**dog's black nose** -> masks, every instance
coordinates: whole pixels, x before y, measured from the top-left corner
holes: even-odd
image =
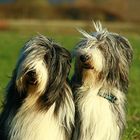
[[[81,54],[80,59],[82,62],[87,62],[85,61],[89,60],[89,55],[82,55]]]

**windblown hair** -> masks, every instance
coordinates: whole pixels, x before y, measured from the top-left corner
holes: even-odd
[[[86,31],[80,30],[79,31],[84,37],[77,45],[74,51],[74,56],[76,57],[75,66],[75,70],[74,75],[72,79],[73,89],[75,97],[76,107],[76,126],[74,134],[74,140],[120,140],[125,124],[125,93],[127,93],[128,85],[128,79],[129,69],[132,59],[132,48],[128,40],[120,35],[116,33],[109,32],[108,30],[103,28],[100,22],[94,24],[96,31],[90,34],[89,35]]]
[[[21,51],[20,56],[10,82],[9,82],[6,93],[7,92],[4,103],[2,112],[0,118],[0,140],[45,140],[47,139],[52,140],[60,139],[58,140],[69,140],[71,135],[72,127],[74,123],[74,106],[72,94],[69,84],[68,76],[70,69],[71,56],[68,51],[44,36],[40,35],[29,40],[25,45]]]

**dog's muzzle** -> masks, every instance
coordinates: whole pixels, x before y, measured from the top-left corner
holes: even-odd
[[[80,60],[82,64],[82,67],[85,69],[93,69],[93,67],[91,63],[91,56],[87,54],[82,55],[84,54],[80,55]]]
[[[85,62],[89,60],[90,58],[90,56],[88,55],[81,55],[80,58],[81,62]]]

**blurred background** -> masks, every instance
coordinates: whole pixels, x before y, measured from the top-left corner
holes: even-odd
[[[113,22],[113,28],[118,29],[116,30],[121,29],[121,31],[133,31],[140,32],[139,26],[140,20],[140,1],[138,0],[0,0],[0,29],[3,30],[16,28],[17,29],[21,27],[25,30],[30,31],[28,30],[34,29],[35,26],[43,30],[54,30],[58,31],[62,30],[66,29],[67,33],[68,31],[72,32],[74,29],[72,30],[68,27],[73,27],[80,26],[85,27],[92,23],[87,24],[87,22],[91,22],[91,20],[98,20],[110,22]],[[125,23],[125,25],[119,25],[114,24],[114,22],[118,22]],[[37,31],[40,29],[37,29],[33,31]],[[49,25],[50,28],[46,29]],[[62,28],[63,29],[59,28],[61,25]],[[109,27],[112,28],[111,24]],[[78,22],[80,21],[85,21],[83,22]],[[26,28],[26,27],[30,27],[31,28]]]
[[[32,37],[40,33],[49,37],[64,47],[71,51],[75,46],[81,37],[81,35],[77,32],[76,28],[80,28],[84,29],[89,32],[94,32],[92,21],[100,20],[107,29],[112,32],[116,32],[128,38],[133,47],[134,51],[134,57],[132,66],[130,72],[130,79],[129,92],[127,96],[128,100],[127,107],[127,119],[128,125],[124,135],[123,140],[140,140],[140,75],[140,0],[0,0],[0,105],[4,98],[6,85],[10,79],[18,57],[19,52],[24,43]],[[71,76],[73,72],[73,62],[72,64]]]

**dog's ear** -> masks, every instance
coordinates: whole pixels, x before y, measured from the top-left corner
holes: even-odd
[[[55,51],[56,54],[59,54],[57,55],[56,56],[56,60],[57,58],[56,63],[56,67],[59,69],[56,70],[59,74],[61,71],[62,75],[61,73],[62,82],[64,78],[64,80],[66,80],[69,74],[71,66],[71,62],[72,58],[70,52],[64,48],[57,46],[59,45],[54,45]]]
[[[109,73],[107,77],[107,80],[112,83],[116,83],[118,86],[117,81],[119,81],[120,85],[119,83],[121,90],[122,88],[123,92],[127,92],[128,86],[128,78],[129,68],[132,61],[133,56],[133,52],[132,47],[128,40],[125,38],[121,36],[117,35],[113,35],[116,41],[115,52],[115,56],[113,60],[113,56],[111,60],[112,63],[109,63],[110,67],[110,69]]]
[[[71,56],[69,52],[65,49],[61,47],[57,46],[59,45],[54,45],[53,48],[52,52],[52,57],[51,62],[49,68],[49,81],[48,81],[46,89],[45,94],[44,94],[39,98],[39,102],[44,103],[41,105],[48,109],[55,101],[59,101],[59,103],[61,99],[62,101],[65,96],[66,88],[65,86],[68,84],[68,75],[70,70],[70,66]],[[60,104],[57,104],[58,106],[57,105],[58,109]]]
[[[132,47],[128,40],[127,39],[123,37],[119,37],[119,46],[117,46],[121,48],[117,48],[121,50],[120,52],[121,54],[122,52],[122,56],[120,53],[120,59],[118,66],[119,65],[120,82],[121,84],[122,82],[122,89],[124,89],[124,92],[127,92],[128,87],[128,83],[129,79],[128,81],[129,68],[131,64],[133,56],[133,52]]]
[[[131,63],[133,58],[133,50],[131,45],[129,41],[127,41],[129,40],[124,37],[120,36],[118,38],[119,43],[119,47],[123,50],[121,52],[125,54],[123,54],[125,58],[127,61],[125,62],[128,62],[129,67]]]
[[[66,79],[67,79],[70,72],[71,64],[71,58],[72,60],[71,55],[66,49],[62,48],[62,53],[60,57],[61,62],[62,66],[62,74],[64,71],[64,76],[66,76],[65,80]]]

